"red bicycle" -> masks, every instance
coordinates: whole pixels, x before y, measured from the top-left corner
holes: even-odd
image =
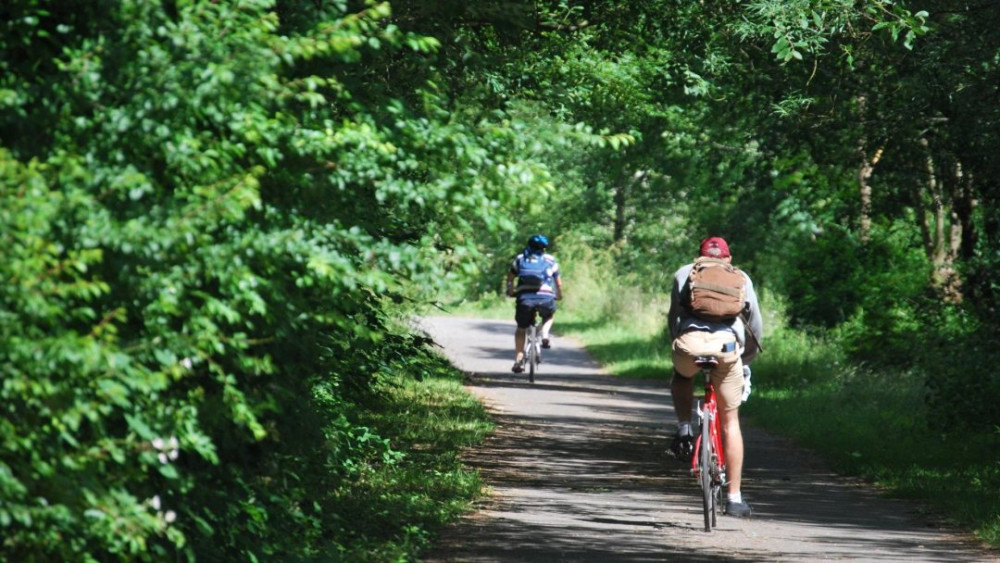
[[[704,397],[698,402],[698,413],[700,432],[696,438],[692,460],[691,472],[697,479],[702,490],[704,515],[705,531],[710,532],[717,524],[717,515],[721,510],[721,492],[726,483],[726,468],[715,391],[711,381],[710,373],[719,363],[717,358],[713,356],[695,357],[695,363],[705,377]]]

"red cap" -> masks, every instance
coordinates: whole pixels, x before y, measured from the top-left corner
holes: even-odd
[[[725,258],[730,257],[730,251],[727,243],[722,237],[708,237],[701,242],[700,250],[700,254],[702,257]]]

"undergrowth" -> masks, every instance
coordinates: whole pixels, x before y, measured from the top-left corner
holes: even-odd
[[[342,525],[354,539],[341,553],[341,560],[362,562],[413,561],[430,546],[442,527],[468,509],[471,501],[482,495],[483,485],[478,474],[463,466],[459,456],[462,449],[480,442],[493,427],[484,406],[462,388],[462,374],[439,358],[429,358],[420,363],[421,372],[418,378],[400,375],[384,383],[376,408],[361,409],[359,423],[371,427],[381,437],[388,440],[398,458],[392,462],[363,468],[354,483],[339,492],[336,510],[343,516]]]

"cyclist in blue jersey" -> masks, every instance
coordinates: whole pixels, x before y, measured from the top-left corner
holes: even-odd
[[[519,373],[524,372],[524,347],[526,336],[526,329],[534,323],[536,311],[542,320],[541,332],[542,348],[550,348],[550,333],[556,309],[556,300],[562,299],[562,284],[557,261],[552,255],[545,252],[549,244],[547,237],[539,234],[529,238],[523,252],[513,259],[506,278],[506,295],[516,298],[515,320],[517,325],[515,336],[515,362],[512,368],[512,372]]]

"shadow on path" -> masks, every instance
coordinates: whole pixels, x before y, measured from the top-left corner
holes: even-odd
[[[998,561],[996,554],[983,551],[968,538],[922,517],[913,505],[881,498],[857,482],[836,477],[817,457],[758,429],[744,428],[747,452],[743,492],[756,511],[753,519],[720,518],[717,531],[704,533],[700,494],[686,467],[665,455],[675,419],[665,381],[620,379],[605,374],[580,347],[556,337],[534,384],[508,371],[513,355],[513,322],[436,317],[422,320],[425,329],[459,368],[469,373],[467,387],[490,408],[498,429],[482,444],[464,455],[466,463],[480,472],[491,492],[472,512],[444,532],[436,548],[422,560],[429,562],[680,561]]]

